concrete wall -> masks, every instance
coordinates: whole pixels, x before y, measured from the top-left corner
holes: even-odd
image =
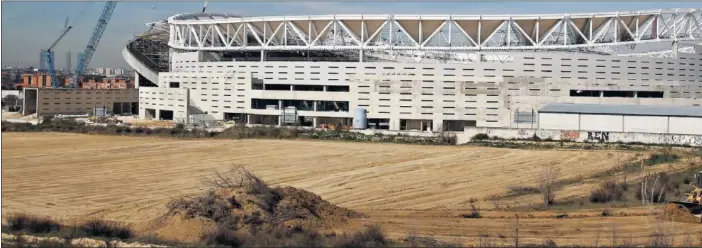
[[[139,119],[161,119],[160,110],[166,110],[173,111],[173,115],[174,121],[185,122],[192,108],[190,103],[190,91],[186,88],[167,88],[145,87],[138,88],[139,94],[139,106],[140,110]],[[154,110],[154,116],[148,116],[147,110]]]
[[[684,133],[702,135],[702,118],[682,117],[670,117],[669,122],[669,127],[670,133]]]
[[[624,132],[635,132],[658,133],[669,133],[668,127],[669,118],[664,116],[624,116],[623,123],[624,121]],[[684,129],[680,129],[670,133],[689,133]]]
[[[40,88],[37,89],[36,106],[36,112],[38,116],[43,116],[61,114],[83,114],[92,112],[92,109],[96,107],[106,107],[108,112],[112,112],[113,103],[118,102],[131,102],[129,103],[139,102],[138,89],[62,89]],[[25,89],[25,95],[30,90],[35,89]]]
[[[9,95],[14,95],[21,99],[23,94],[23,91],[19,90],[2,90],[0,93],[1,93],[1,97],[4,98]]]
[[[627,132],[658,133],[702,135],[702,118],[688,117],[646,116],[610,115],[576,114],[564,113],[538,113],[538,129],[569,130],[590,131]],[[529,128],[527,127],[514,127],[517,128]]]
[[[506,128],[472,127],[466,127],[463,133],[458,137],[459,143],[466,143],[477,134],[486,134],[491,137],[495,136],[500,138],[509,139],[526,139],[531,138],[535,135],[542,139],[563,140],[582,142],[621,142],[625,143],[636,142],[648,144],[660,144],[683,145],[702,147],[702,135],[659,134],[651,133],[617,132],[611,132],[564,130],[528,129]]]
[[[623,125],[623,117],[614,115],[606,115],[584,114],[580,114],[580,130],[588,130],[611,131],[622,131]]]
[[[576,129],[576,130],[580,129],[580,120],[578,114],[570,114],[548,113],[539,113],[538,116],[538,127],[544,129]]]

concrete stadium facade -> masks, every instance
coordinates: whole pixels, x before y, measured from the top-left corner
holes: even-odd
[[[141,57],[126,49],[123,54],[128,63],[138,72],[140,118],[172,119],[181,122],[234,119],[251,124],[282,124],[281,113],[285,107],[296,107],[300,125],[341,124],[350,125],[356,108],[366,109],[369,125],[374,128],[396,130],[463,130],[463,126],[538,128],[537,110],[549,103],[634,104],[642,105],[697,106],[702,105],[702,46],[694,44],[702,35],[698,24],[690,24],[687,28],[690,32],[680,39],[675,35],[666,38],[661,32],[667,26],[639,13],[625,22],[617,16],[601,15],[617,23],[637,23],[627,28],[634,41],[621,40],[621,33],[613,32],[615,39],[604,43],[591,42],[595,33],[607,37],[603,19],[598,22],[595,14],[581,25],[569,15],[550,23],[548,27],[557,29],[554,23],[563,23],[564,46],[539,46],[538,37],[516,37],[514,43],[530,38],[533,46],[525,51],[524,46],[510,47],[508,42],[499,49],[467,49],[453,52],[449,38],[448,50],[419,46],[402,50],[345,46],[331,47],[313,44],[321,38],[311,36],[312,19],[301,25],[297,19],[297,27],[309,24],[309,28],[301,31],[294,28],[294,20],[289,29],[295,31],[309,49],[300,52],[301,48],[293,46],[249,47],[235,39],[247,40],[245,31],[250,28],[252,33],[248,40],[274,39],[278,31],[265,34],[266,23],[249,23],[233,17],[183,22],[183,14],[160,23],[169,40],[169,68],[164,71],[150,70]],[[669,44],[669,48],[660,52],[615,52],[611,47],[643,46],[654,41]],[[441,26],[433,32],[422,31],[421,19],[419,33],[407,29],[407,20],[391,20],[418,45],[423,33],[434,35],[441,32]],[[576,30],[585,40],[577,44],[568,44],[568,23],[575,28],[589,26],[588,30]],[[536,20],[537,34],[540,17],[525,17],[509,16],[500,21],[506,26],[522,24],[529,18]],[[638,32],[646,27],[653,29],[655,40],[646,40]],[[470,35],[477,32],[461,29],[474,45],[486,42]],[[354,28],[341,26],[356,39],[365,42],[362,37],[353,35]],[[691,22],[700,14],[693,10],[688,16]],[[256,25],[264,27],[264,33],[256,34]],[[288,27],[283,20],[277,30]],[[457,23],[451,17],[443,23]],[[338,20],[350,27],[355,24]],[[235,31],[239,26],[243,27],[244,32]],[[240,25],[227,27],[228,22]],[[541,34],[554,35],[552,30]],[[485,34],[495,35],[496,29]],[[325,30],[335,25],[327,23]],[[483,24],[478,20],[478,31]],[[661,13],[658,19],[665,23]],[[367,25],[361,21],[361,30]],[[375,33],[384,33],[378,28]],[[520,33],[527,34],[519,27]]]

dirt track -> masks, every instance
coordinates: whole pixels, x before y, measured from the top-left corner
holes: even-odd
[[[371,213],[372,220],[363,221],[386,223],[392,234],[409,233],[407,225],[416,223],[421,234],[443,236],[471,235],[480,228],[471,224],[460,229],[454,226],[471,220],[456,218],[454,213],[469,209],[469,198],[481,199],[492,194],[503,193],[508,186],[536,185],[541,165],[552,161],[562,168],[562,178],[587,175],[617,166],[615,160],[633,157],[634,153],[603,151],[532,151],[469,147],[450,147],[303,141],[261,140],[211,140],[183,141],[166,139],[48,133],[2,133],[2,202],[3,211],[23,211],[63,218],[90,216],[132,222],[147,220],[165,211],[164,204],[172,198],[204,189],[203,178],[216,170],[225,170],[233,164],[243,165],[270,183],[299,187],[320,195],[325,199],[344,207]],[[430,214],[398,217],[388,213],[420,213],[416,210],[447,211],[453,213],[441,218]],[[623,228],[635,228],[643,222],[622,220]],[[544,220],[537,223],[549,223],[563,220]],[[480,219],[474,224],[487,223],[488,219]],[[506,225],[494,221],[489,225]],[[446,225],[436,222],[446,220]]]

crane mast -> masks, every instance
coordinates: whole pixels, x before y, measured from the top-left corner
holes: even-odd
[[[51,84],[53,88],[57,88],[61,87],[61,85],[56,75],[53,55],[52,53],[53,49],[58,43],[72,28],[72,26],[67,26],[59,37],[52,43],[48,49],[47,48],[44,55],[45,57],[48,69],[48,72],[51,79]]]
[[[79,87],[80,79],[88,65],[91,59],[109,21],[118,1],[107,1],[100,17],[95,27],[88,43],[84,50],[81,54],[71,83],[71,87]]]

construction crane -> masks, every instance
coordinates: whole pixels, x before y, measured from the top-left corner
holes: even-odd
[[[68,22],[67,19],[64,25],[64,29],[61,34],[46,50],[44,55],[45,57],[49,75],[51,79],[51,84],[53,88],[60,88],[61,85],[56,74],[55,69],[53,54],[53,49],[59,42],[72,28],[72,26],[68,26]]]
[[[107,1],[100,17],[95,27],[88,43],[84,51],[80,54],[77,67],[76,68],[71,82],[70,87],[74,88],[79,86],[80,79],[88,65],[96,49],[99,42],[110,19],[115,7],[116,7],[117,1]]]

